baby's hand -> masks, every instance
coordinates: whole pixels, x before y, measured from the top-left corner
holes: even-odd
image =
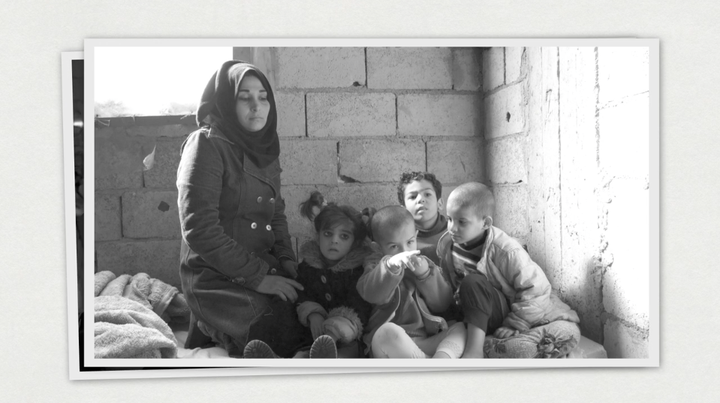
[[[430,269],[426,260],[422,256],[418,255],[414,255],[409,257],[409,268],[414,275],[418,278],[423,278],[427,274]]]
[[[417,250],[413,251],[407,251],[399,253],[389,258],[387,262],[387,266],[393,271],[397,273],[408,267],[412,271],[410,260],[411,257],[420,253],[420,251]]]
[[[495,331],[494,336],[498,338],[502,339],[514,336],[519,333],[517,330],[512,329],[508,327],[502,326]]]

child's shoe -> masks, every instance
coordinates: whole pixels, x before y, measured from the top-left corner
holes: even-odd
[[[331,336],[325,335],[321,335],[314,341],[311,347],[310,352],[310,358],[337,358],[337,350],[335,342]]]
[[[262,341],[257,339],[253,340],[246,344],[243,354],[243,358],[280,358],[273,352],[272,348]]]

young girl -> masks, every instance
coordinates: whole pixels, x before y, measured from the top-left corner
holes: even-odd
[[[313,193],[310,199],[302,204],[301,213],[308,218],[314,217],[314,226],[317,234],[316,239],[303,244],[300,250],[302,261],[299,266],[297,281],[304,286],[304,290],[298,292],[297,313],[300,323],[308,327],[314,341],[309,352],[309,358],[353,358],[362,356],[363,347],[360,340],[371,311],[371,305],[361,298],[356,288],[357,281],[363,272],[362,262],[371,251],[365,242],[366,230],[361,214],[351,207],[332,204],[325,205],[321,195]],[[275,355],[262,341],[251,341],[245,351],[245,356],[256,358],[271,358]],[[298,357],[305,356],[301,352]]]

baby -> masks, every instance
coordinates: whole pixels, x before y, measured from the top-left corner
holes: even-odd
[[[370,219],[371,246],[375,253],[364,260],[364,273],[356,285],[360,295],[374,306],[364,339],[371,347],[371,355],[376,358],[457,358],[462,355],[465,342],[465,327],[463,323],[456,323],[448,329],[448,323],[439,315],[451,306],[453,297],[451,285],[442,274],[441,269],[417,250],[415,223],[411,214],[402,206],[388,206],[377,211]]]

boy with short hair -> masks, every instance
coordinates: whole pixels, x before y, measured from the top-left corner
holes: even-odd
[[[495,202],[493,195],[488,187],[479,183],[471,182],[457,187],[449,196],[447,206],[448,230],[439,240],[437,250],[441,266],[448,274],[467,327],[467,344],[462,358],[483,358],[483,346],[486,334],[493,334],[499,338],[506,338],[535,326],[559,320],[565,320],[580,323],[576,313],[551,293],[550,283],[542,270],[517,241],[493,225]]]
[[[418,232],[417,239],[418,248],[423,255],[431,259],[436,264],[440,263],[437,254],[437,243],[440,237],[447,229],[447,218],[439,212],[443,208],[442,191],[442,185],[434,174],[426,172],[407,172],[402,174],[397,189],[399,202],[412,214]]]
[[[462,354],[465,343],[465,326],[459,322],[449,328],[447,322],[438,315],[450,307],[453,300],[452,288],[439,268],[427,258],[420,255],[416,244],[417,231],[412,215],[401,206],[388,206],[377,211],[370,219],[371,246],[375,252],[364,260],[364,272],[358,281],[357,288],[361,296],[373,305],[373,312],[367,324],[364,340],[371,349],[371,355],[376,358],[457,358]]]

